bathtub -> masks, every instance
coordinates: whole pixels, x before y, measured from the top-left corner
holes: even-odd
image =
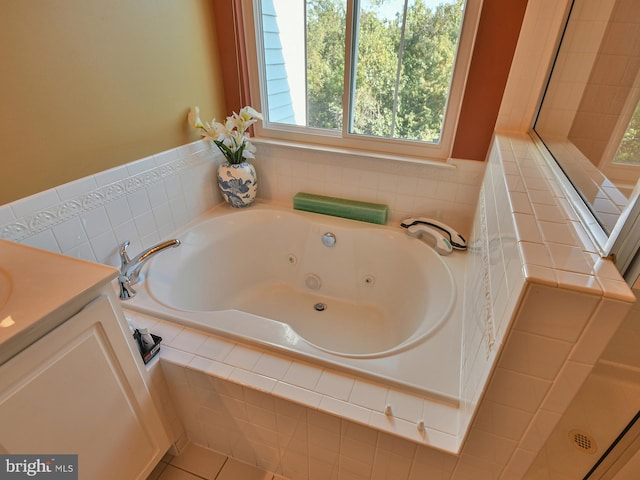
[[[235,209],[225,206],[216,207],[175,234],[182,246],[162,252],[146,265],[134,298],[123,302],[124,308],[239,341],[288,354],[422,393],[457,401],[459,393],[461,336],[461,311],[458,300],[465,255],[458,251],[447,257],[440,256],[422,240],[410,237],[398,226],[382,226],[257,203],[249,209]]]

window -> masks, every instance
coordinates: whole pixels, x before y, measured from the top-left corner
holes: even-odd
[[[449,156],[462,95],[479,8],[478,0],[318,0],[246,0],[245,10],[256,29],[247,28],[249,60],[255,64],[258,75],[251,79],[253,104],[258,97],[266,120],[255,129],[258,136],[293,141],[317,143],[396,155],[443,159]]]
[[[627,165],[640,165],[640,103],[638,103],[620,144],[613,161],[615,163]]]
[[[635,77],[634,82],[615,87],[609,87],[609,91],[615,91],[617,103],[614,102],[615,107],[610,106],[602,118],[609,122],[611,118],[617,118],[608,131],[600,126],[600,130],[604,130],[610,133],[602,152],[598,167],[609,179],[614,182],[624,195],[629,199],[640,176],[640,70],[634,63]],[[631,67],[626,75],[630,75]],[[595,113],[592,117],[596,117]]]

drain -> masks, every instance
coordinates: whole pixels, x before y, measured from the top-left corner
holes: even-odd
[[[583,431],[577,430],[573,430],[569,432],[569,438],[572,443],[576,448],[584,453],[592,454],[597,451],[597,446],[594,438],[589,434]]]
[[[319,312],[326,310],[327,306],[326,304],[319,302],[314,305],[314,309]]]

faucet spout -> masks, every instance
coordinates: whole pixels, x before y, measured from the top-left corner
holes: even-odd
[[[157,244],[142,252],[131,260],[126,250],[131,243],[128,241],[124,242],[120,250],[121,267],[120,271],[120,275],[118,279],[120,286],[120,299],[128,299],[136,295],[136,293],[133,287],[137,282],[141,270],[145,263],[158,253],[168,248],[173,248],[180,245],[180,240],[174,239]]]

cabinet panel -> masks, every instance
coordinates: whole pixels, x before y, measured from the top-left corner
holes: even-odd
[[[152,401],[146,390],[108,299],[101,297],[78,314],[5,364],[0,369],[0,449],[12,453],[55,454],[78,454],[80,478],[95,479],[125,479],[144,478],[170,445]]]

